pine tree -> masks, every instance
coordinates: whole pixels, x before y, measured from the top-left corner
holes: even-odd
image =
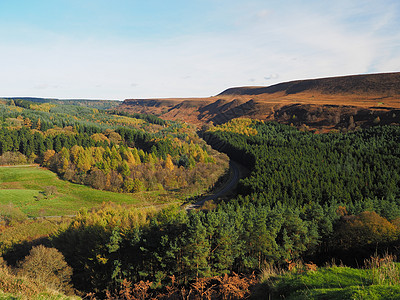
[[[124,160],[121,165],[121,170],[120,172],[123,177],[128,177],[131,173],[128,163]]]
[[[184,255],[183,257],[183,261],[185,265],[186,273],[186,280],[190,280],[196,278],[208,276],[210,269],[207,261],[210,251],[210,247],[209,243],[207,239],[207,234],[205,226],[203,225],[200,217],[201,213],[192,213],[189,217],[189,221],[186,233],[187,234],[186,243],[183,250]]]

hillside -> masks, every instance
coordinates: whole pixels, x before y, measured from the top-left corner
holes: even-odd
[[[69,104],[41,103],[20,99],[15,99],[0,103],[0,167],[0,192],[0,206],[12,202],[30,217],[62,215],[74,215],[82,206],[89,209],[111,199],[116,203],[147,205],[181,201],[209,190],[228,167],[228,160],[226,156],[216,152],[197,136],[195,126],[173,122],[167,122],[152,115],[133,114],[129,115],[97,108]],[[48,169],[47,171],[33,167],[18,168],[13,165],[28,165],[34,163]],[[207,180],[197,180],[197,178],[207,178]]]
[[[356,75],[315,79],[301,80],[287,82],[265,87],[247,87],[231,88],[224,91],[218,95],[249,95],[272,94],[283,92],[287,95],[297,94],[308,91],[320,92],[324,94],[361,94],[392,95],[400,95],[400,73],[382,73],[380,74]]]
[[[228,89],[215,96],[204,98],[148,99],[128,99],[118,106],[118,110],[155,114],[166,120],[180,120],[200,125],[212,122],[216,124],[221,124],[238,117],[247,117],[289,124],[293,123],[297,126],[305,125],[319,130],[342,129],[340,130],[353,129],[358,126],[364,127],[376,124],[385,124],[400,123],[400,73],[391,73],[359,75],[291,81],[265,87],[237,87]]]

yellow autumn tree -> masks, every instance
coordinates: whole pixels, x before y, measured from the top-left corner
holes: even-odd
[[[92,134],[91,137],[92,138],[94,142],[100,142],[107,141],[109,143],[110,141],[109,140],[104,134],[100,133],[94,133],[96,134]]]
[[[77,164],[79,156],[84,152],[84,150],[82,146],[75,145],[70,149],[71,161],[76,164]]]
[[[25,118],[24,121],[24,126],[28,128],[31,128],[32,126],[32,122],[29,118]]]
[[[172,159],[170,155],[168,153],[167,156],[165,160],[165,168],[171,171],[174,170],[174,166],[175,167],[172,161]]]
[[[135,157],[134,156],[132,152],[131,151],[127,151],[126,154],[126,158],[125,158],[126,160],[129,165],[135,165],[136,163]]]
[[[41,121],[39,117],[38,120],[36,124],[36,129],[39,130],[41,129]]]
[[[79,153],[78,158],[76,164],[78,169],[84,172],[87,172],[91,168],[93,160],[90,149],[87,149]]]
[[[50,159],[55,155],[55,151],[51,149],[47,149],[49,150],[46,150],[43,156],[43,165],[47,166],[49,162]]]

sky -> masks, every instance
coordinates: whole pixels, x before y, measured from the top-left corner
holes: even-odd
[[[136,98],[197,97],[213,96],[228,88],[238,86],[265,86],[293,80],[359,74],[400,71],[400,0],[226,0],[54,0],[0,0],[0,97],[42,97],[66,99],[111,99],[120,100]]]

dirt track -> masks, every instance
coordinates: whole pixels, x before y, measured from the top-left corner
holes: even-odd
[[[201,207],[206,201],[212,200],[216,200],[221,197],[226,195],[233,191],[241,178],[243,177],[243,171],[241,171],[245,168],[236,162],[231,160],[230,163],[230,175],[228,180],[217,190],[211,195],[206,196],[204,197],[200,200],[193,204],[190,204],[185,207],[186,210],[196,209]]]

